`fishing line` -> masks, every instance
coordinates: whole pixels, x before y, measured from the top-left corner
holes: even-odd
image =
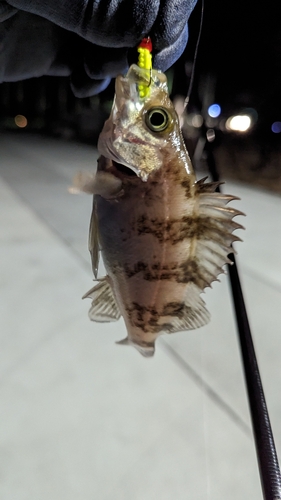
[[[195,72],[195,68],[197,59],[198,51],[201,37],[203,24],[204,10],[204,0],[201,0],[201,12],[199,30],[195,49],[191,75],[187,95],[184,102],[184,108],[183,112],[187,108],[190,98],[194,81]]]
[[[208,415],[206,403],[206,396],[207,396],[203,381],[203,376],[205,373],[206,362],[202,342],[202,334],[200,331],[200,355],[201,383],[202,405],[203,427],[203,431],[205,451],[205,458],[206,496],[207,500],[211,499],[210,498],[210,469],[208,449],[209,440],[209,436]],[[186,97],[184,103],[183,113],[187,110],[194,82],[195,73],[195,69],[201,37],[203,25],[204,11],[204,0],[201,0],[201,10],[199,30],[194,55],[191,74],[190,80]]]
[[[206,370],[205,344],[202,338],[204,334],[200,331],[199,339],[200,351],[200,358],[201,372],[202,382],[201,386],[202,402],[203,429],[205,452],[204,457],[205,455],[206,487],[206,500],[210,500],[210,462],[208,450],[209,450],[210,442],[209,423],[207,405],[207,397],[206,388],[204,385],[203,380],[205,380]]]

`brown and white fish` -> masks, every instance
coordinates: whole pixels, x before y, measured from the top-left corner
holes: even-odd
[[[227,205],[237,197],[214,192],[217,184],[196,180],[190,159],[183,141],[176,112],[169,98],[166,78],[163,73],[153,70],[151,75],[134,64],[125,77],[116,77],[116,93],[110,117],[106,122],[99,138],[98,149],[101,154],[95,178],[86,182],[82,189],[95,194],[90,229],[89,245],[95,277],[97,277],[99,251],[101,250],[107,274],[83,297],[91,297],[92,303],[89,314],[91,320],[102,322],[118,320],[122,314],[129,336],[119,343],[133,345],[145,356],[153,356],[157,337],[163,333],[170,333],[198,328],[209,322],[210,315],[200,295],[223,271],[222,266],[227,262],[233,241],[240,239],[231,233],[242,226],[233,221],[233,217],[242,213]],[[149,97],[140,98],[138,88],[140,84],[150,85]]]

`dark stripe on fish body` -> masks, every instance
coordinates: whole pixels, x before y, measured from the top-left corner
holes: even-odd
[[[137,219],[135,224],[132,229],[137,232],[138,236],[149,234],[153,235],[158,239],[160,243],[169,242],[173,245],[189,238],[206,239],[210,238],[214,239],[221,244],[225,243],[225,239],[227,234],[224,221],[215,221],[210,217],[198,217],[184,216],[180,219],[176,219],[168,221],[164,221],[163,219],[149,219],[146,215],[142,215]],[[233,241],[236,237],[229,234]],[[232,221],[228,222],[230,226]]]
[[[187,306],[182,302],[168,302],[164,307],[162,313],[163,316],[176,316],[180,318],[184,315],[184,311],[185,311]]]
[[[161,329],[158,323],[159,318],[159,314],[156,309],[150,306],[143,306],[133,301],[132,306],[126,308],[129,320],[132,326],[140,328],[143,332],[148,333],[158,333]]]
[[[178,302],[169,302],[164,305],[161,312],[158,312],[153,308],[149,306],[142,306],[134,301],[133,306],[126,308],[131,325],[140,329],[145,333],[158,333],[161,331],[172,332],[174,327],[172,323],[159,323],[160,319],[166,316],[170,316],[180,318],[197,316],[191,307],[187,306],[182,302]],[[151,344],[141,340],[141,346],[151,346]],[[148,319],[147,317],[148,313],[152,316]]]
[[[190,198],[191,194],[191,187],[190,180],[185,180],[181,182],[181,186],[184,188],[185,192],[185,194],[186,198]]]
[[[197,285],[201,289],[209,285],[209,283],[200,273],[200,268],[197,263],[196,259],[188,259],[181,264],[176,263],[167,264],[162,266],[159,262],[151,265],[142,261],[137,262],[132,268],[127,264],[125,264],[124,269],[125,273],[128,278],[131,278],[142,271],[142,279],[149,281],[165,280],[172,281],[179,283],[187,283],[191,282]],[[210,277],[210,281],[212,281],[212,277]]]

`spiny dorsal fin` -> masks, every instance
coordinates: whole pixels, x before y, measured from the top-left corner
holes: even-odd
[[[205,178],[196,183],[198,199],[197,218],[198,229],[194,254],[191,258],[196,266],[197,270],[197,276],[196,283],[202,290],[216,280],[218,275],[224,272],[222,267],[225,263],[229,263],[228,254],[233,252],[232,245],[233,241],[241,241],[240,238],[232,234],[234,230],[244,228],[238,223],[233,221],[233,218],[238,215],[246,215],[237,210],[226,205],[231,201],[240,199],[231,195],[215,192],[214,191],[219,184],[215,182],[204,184]]]
[[[108,278],[104,278],[88,292],[81,298],[92,298],[92,303],[89,312],[89,317],[92,321],[103,322],[107,322],[116,321],[120,318],[121,314],[118,306],[112,289],[107,279]]]
[[[209,182],[205,183],[206,179],[207,181],[208,176],[205,177],[197,181],[196,184],[198,191],[198,192],[202,193],[203,192],[214,192],[218,186],[223,185],[224,183],[224,181],[219,181]]]

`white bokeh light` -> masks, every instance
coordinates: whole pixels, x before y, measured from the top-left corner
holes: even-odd
[[[225,125],[227,130],[232,131],[244,132],[248,131],[252,124],[251,116],[247,115],[236,115],[228,118]]]

